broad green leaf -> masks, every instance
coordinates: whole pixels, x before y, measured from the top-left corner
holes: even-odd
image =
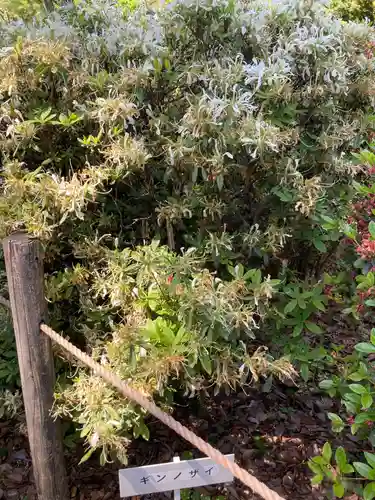
[[[316,475],[320,475],[322,473],[322,469],[321,466],[315,463],[314,462],[313,460],[309,460],[308,462],[308,466],[312,472],[314,472]]]
[[[342,424],[343,422],[341,417],[335,413],[327,413],[328,417],[331,421],[332,422],[336,422]]]
[[[368,465],[362,462],[354,462],[353,465],[355,469],[361,476],[371,480],[375,479],[375,470],[373,469]]]
[[[358,414],[357,414],[355,418],[355,423],[358,424],[362,424],[367,421],[370,420],[371,420],[371,415],[373,414],[366,412],[362,412]]]
[[[371,329],[370,336],[370,338],[371,344],[375,345],[375,329],[373,329],[375,328]]]
[[[303,329],[303,323],[298,323],[294,328],[292,334],[293,337],[296,337],[300,335]]]
[[[354,471],[354,470],[353,466],[347,463],[343,468],[341,472],[347,474],[353,473]]]
[[[365,457],[367,462],[371,467],[375,469],[375,454],[367,452],[364,452]]]
[[[339,498],[342,498],[344,495],[345,491],[344,486],[340,483],[335,483],[333,486],[333,491],[335,496]]]
[[[345,451],[343,447],[338,447],[335,453],[335,460],[337,464],[340,469],[341,472],[345,466],[347,462],[346,452]]]
[[[175,340],[175,335],[173,331],[168,325],[165,321],[162,321],[158,322],[158,331],[160,340],[165,346],[169,345],[173,345]],[[159,317],[156,321],[158,321],[158,319],[163,319]]]
[[[322,456],[316,456],[312,458],[312,462],[318,464],[320,466],[326,466],[327,464],[327,460]]]
[[[148,441],[150,437],[150,433],[149,429],[143,421],[140,422],[140,423],[133,428],[133,434],[135,439],[137,439],[140,437],[141,437],[147,441]]]
[[[308,364],[306,363],[302,363],[301,366],[300,371],[302,379],[306,382],[308,381],[310,373]]]
[[[333,380],[327,379],[325,380],[324,380],[319,383],[319,387],[324,390],[328,390],[334,387],[334,383]]]
[[[366,377],[365,376],[358,372],[354,372],[348,376],[348,379],[353,381],[358,382],[362,380]]]
[[[208,354],[206,353],[204,354],[200,354],[199,359],[204,370],[209,374],[213,373],[212,372],[212,365],[211,360]]]
[[[375,497],[375,482],[371,482],[366,485],[363,491],[363,499],[366,500],[373,500]]]
[[[320,239],[314,238],[313,241],[313,243],[316,249],[322,253],[323,253],[327,252],[327,248],[325,244]]]
[[[373,399],[371,395],[372,394],[366,393],[361,396],[361,400],[362,408],[366,409],[370,407],[371,406],[373,402]]]
[[[355,404],[360,404],[361,398],[362,397],[358,394],[352,393],[348,393],[343,396],[344,399],[349,401]]]
[[[371,221],[368,226],[368,229],[370,234],[373,240],[374,238],[375,240],[375,222],[373,221]]]
[[[313,333],[318,334],[322,333],[323,330],[315,323],[308,321],[306,321],[305,324],[306,328]]]
[[[367,391],[365,387],[360,384],[349,384],[349,386],[350,390],[357,394],[361,394],[360,395],[367,393]]]
[[[369,344],[371,343],[365,343],[363,342],[356,345],[355,346],[355,350],[359,352],[367,354],[374,353],[375,353],[375,345]]]
[[[175,337],[173,345],[175,347],[184,342],[185,340],[185,344],[188,336],[184,326],[181,326],[177,332],[175,336]]]
[[[284,309],[284,313],[287,314],[293,311],[297,305],[297,300],[292,300],[286,305]]]
[[[317,300],[313,300],[313,305],[319,310],[324,312],[326,309],[325,305],[321,301]]]
[[[351,425],[351,432],[354,436],[360,427],[360,425],[355,423]]]
[[[306,302],[302,299],[304,298],[299,297],[297,300],[298,305],[300,309],[306,309]]]
[[[322,452],[322,456],[327,463],[331,463],[330,462],[332,455],[332,451],[331,446],[329,442],[326,442],[323,447]]]
[[[318,472],[311,480],[311,484],[314,485],[319,484],[323,481],[324,477],[323,474],[319,473]]]

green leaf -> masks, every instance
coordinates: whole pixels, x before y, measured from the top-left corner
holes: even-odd
[[[367,421],[372,419],[371,418],[372,414],[367,412],[362,412],[358,414],[357,414],[355,418],[355,423],[358,424],[362,424]]]
[[[357,394],[361,394],[360,395],[367,393],[367,391],[365,387],[359,384],[349,384],[349,386],[350,390]]]
[[[375,479],[375,470],[373,469],[369,466],[368,465],[361,462],[354,462],[353,465],[355,469],[361,476],[371,480]]]
[[[345,425],[342,419],[337,415],[333,413],[328,413],[328,417],[332,422],[332,430],[337,433],[342,431],[344,429]]]
[[[300,371],[302,379],[306,382],[308,381],[310,373],[309,368],[307,363],[302,363],[301,366]]]
[[[84,455],[81,459],[79,463],[79,465],[80,465],[89,459],[94,452],[95,450],[95,448],[90,448]]]
[[[324,312],[326,309],[325,305],[321,301],[317,300],[313,300],[313,305],[319,310]]]
[[[322,482],[324,478],[323,474],[319,473],[314,476],[313,477],[311,480],[311,484],[313,485],[320,484]]]
[[[354,372],[348,376],[348,379],[353,381],[358,382],[364,379],[365,377],[366,376],[358,372]]]
[[[316,249],[322,253],[326,253],[327,252],[327,248],[325,244],[319,239],[314,238],[313,241],[313,243]]]
[[[300,335],[303,329],[303,323],[298,323],[294,328],[292,334],[293,337],[296,337]]]
[[[367,342],[361,342],[355,346],[354,347],[355,350],[359,352],[363,352],[365,354],[373,354],[375,351],[375,345],[370,344]]]
[[[306,321],[305,324],[306,328],[311,332],[317,334],[323,333],[322,332],[323,330],[315,323],[308,321]]]
[[[366,500],[373,500],[375,497],[375,482],[371,482],[366,485],[363,491],[363,499]]]
[[[364,453],[366,460],[371,467],[375,469],[375,454],[367,452],[364,452]]]
[[[304,298],[299,297],[297,300],[298,305],[300,309],[306,309],[306,302],[302,299]]]
[[[175,340],[175,336],[173,330],[166,324],[162,324],[160,328],[158,330],[160,337],[161,342],[166,345],[173,345]]]
[[[333,380],[327,379],[322,381],[319,384],[319,388],[323,389],[324,390],[328,390],[334,387],[334,383]]]
[[[284,309],[284,313],[287,314],[293,311],[297,305],[297,300],[292,300],[286,305]]]
[[[349,401],[355,404],[359,405],[360,403],[361,398],[360,395],[353,393],[345,393],[343,397],[344,399]]]
[[[329,442],[326,442],[323,447],[322,452],[322,456],[327,463],[331,463],[330,462],[332,455],[332,451],[331,446]]]
[[[342,470],[341,472],[347,474],[353,473],[354,471],[354,470],[353,466],[349,464],[345,464],[345,465]]]
[[[335,483],[333,486],[333,491],[335,496],[339,498],[342,498],[344,495],[345,491],[344,486],[340,483]]]
[[[334,413],[328,412],[327,416],[332,422],[336,422],[343,423],[343,422],[340,416]]]
[[[369,307],[375,307],[375,300],[373,299],[369,299],[365,301],[365,305]]]
[[[370,407],[371,406],[373,402],[373,398],[372,398],[371,394],[367,393],[361,396],[361,402],[362,408],[366,409]]]
[[[316,475],[320,475],[322,473],[322,469],[321,466],[315,463],[314,462],[313,460],[309,460],[308,462],[308,466],[312,472],[314,472]]]
[[[320,466],[325,466],[327,465],[327,461],[325,460],[323,456],[316,456],[312,458],[312,462],[319,465]]]
[[[173,343],[173,347],[175,347],[182,343],[186,342],[188,335],[184,327],[185,326],[181,326],[177,332]]]
[[[150,433],[149,429],[143,421],[140,421],[133,429],[133,435],[135,439],[139,439],[137,438],[141,437],[147,441],[148,441],[150,437]]]
[[[220,192],[223,188],[224,184],[224,177],[221,173],[220,175],[217,175],[216,179],[217,187],[218,185],[218,189]]]
[[[335,453],[335,459],[336,463],[340,469],[341,472],[345,466],[347,462],[346,452],[345,451],[343,447],[338,447]]]
[[[204,354],[200,354],[199,359],[202,366],[205,371],[210,375],[212,372],[212,365],[211,360],[207,352]]]
[[[375,345],[375,329],[373,329],[375,328],[371,329],[370,336],[370,340],[371,344]]]
[[[368,226],[368,229],[372,239],[375,239],[375,222],[373,221],[371,221]]]
[[[351,431],[352,435],[355,435],[358,430],[360,427],[360,425],[359,425],[355,423],[351,425]]]

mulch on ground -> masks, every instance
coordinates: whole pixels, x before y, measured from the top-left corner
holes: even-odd
[[[287,499],[323,499],[322,493],[311,488],[306,460],[318,453],[325,441],[333,438],[326,415],[333,404],[331,400],[300,391],[296,388],[275,387],[268,395],[253,391],[248,394],[240,393],[233,397],[218,397],[204,408],[205,401],[201,401],[200,410],[194,413],[194,405],[184,408],[180,406],[174,414],[179,420],[224,453],[235,453],[237,462]],[[2,457],[0,465],[0,498],[8,500],[36,500],[32,477],[32,466],[23,422],[1,422],[0,427],[0,446]],[[78,500],[119,500],[117,478],[119,463],[100,468],[97,457],[79,466],[79,452],[67,458],[71,497]],[[174,455],[191,451],[195,457],[201,456],[191,446],[158,422],[149,422],[152,437],[149,442],[138,440],[131,446],[129,466],[136,466],[171,461]],[[236,481],[219,492],[227,498],[240,499],[257,498]],[[149,496],[153,499],[171,498],[168,494]],[[213,495],[218,489],[200,490]]]

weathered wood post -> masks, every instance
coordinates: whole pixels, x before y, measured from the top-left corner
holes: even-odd
[[[46,320],[46,303],[44,292],[43,259],[42,250],[39,242],[22,233],[7,237],[3,243],[5,261],[20,373],[34,476],[39,500],[65,500],[69,499],[63,452],[62,439],[58,422],[53,420],[50,413],[52,408],[55,376],[50,339],[40,331],[40,323]]]

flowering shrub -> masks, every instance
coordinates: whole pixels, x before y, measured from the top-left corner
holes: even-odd
[[[0,235],[22,228],[41,239],[45,247],[46,285],[52,323],[150,397],[157,397],[167,408],[173,404],[173,392],[180,389],[190,396],[199,390],[228,389],[272,375],[289,378],[294,372],[287,358],[274,359],[262,344],[265,331],[276,325],[280,332],[298,336],[308,331],[319,336],[321,330],[313,315],[325,309],[326,299],[316,279],[323,261],[336,250],[353,191],[353,179],[363,168],[353,163],[347,152],[358,146],[374,126],[367,108],[373,103],[374,63],[365,52],[373,39],[368,25],[342,24],[317,1],[283,0],[274,4],[255,0],[251,4],[226,0],[178,1],[156,11],[142,6],[127,14],[113,2],[103,0],[65,5],[32,23],[10,22],[0,24],[0,139],[3,169],[0,202]],[[123,400],[97,378],[80,370],[72,384],[58,388],[56,411],[77,421],[91,450],[101,447],[103,462],[114,453],[126,461],[126,447],[131,435],[149,437],[142,410]]]
[[[332,426],[333,431],[339,433],[349,428],[352,434],[368,443],[366,447],[374,449],[375,445],[375,404],[373,399],[374,389],[374,368],[368,356],[375,353],[375,328],[371,333],[371,342],[360,342],[355,347],[355,352],[350,356],[342,358],[338,361],[338,367],[339,373],[330,379],[324,379],[319,386],[332,397],[336,396],[340,398],[342,406],[341,414],[328,413]],[[345,493],[354,492],[366,500],[372,500],[375,496],[375,473],[373,469],[375,465],[375,453],[364,452],[365,461],[354,461],[352,465],[348,462],[344,448],[340,447],[336,450],[335,459],[336,464],[331,464],[332,453],[330,444],[326,443],[321,456],[315,457],[309,461],[309,466],[315,475],[312,481],[316,484],[321,482],[325,479],[332,483],[334,495],[341,499]]]
[[[351,303],[345,312],[352,313],[356,319],[372,318],[375,305],[375,193],[373,181],[375,161],[373,135],[369,135],[367,148],[354,155],[362,167],[364,176],[361,183],[354,182],[354,187],[357,194],[345,227],[346,239],[342,242],[344,246],[344,257],[348,263],[352,265],[354,282],[354,297],[348,298]],[[359,342],[354,348],[354,352],[348,356],[336,356],[336,367],[337,373],[330,378],[321,381],[320,387],[328,392],[329,396],[339,398],[341,405],[339,414],[329,413],[333,431],[339,433],[349,429],[351,433],[364,443],[365,448],[375,450],[375,437],[374,368],[371,357],[375,352],[375,329],[371,329],[370,342]],[[351,465],[347,460],[344,448],[337,448],[335,455],[335,463],[331,463],[332,453],[330,444],[326,443],[321,456],[315,457],[309,462],[309,467],[314,473],[313,483],[319,483],[327,479],[333,486],[333,493],[341,499],[345,493],[354,492],[366,500],[375,499],[375,454],[367,452]],[[332,298],[338,290],[337,283],[329,285],[329,293]]]

